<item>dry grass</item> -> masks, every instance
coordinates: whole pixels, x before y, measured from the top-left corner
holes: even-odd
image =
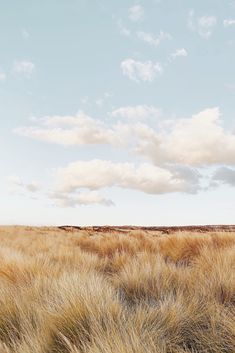
[[[100,233],[84,230],[66,232],[65,230],[49,228],[1,227],[0,235],[0,353],[191,353],[235,353],[235,233],[217,232],[204,233],[180,232],[164,235],[159,232],[132,231],[128,233]]]

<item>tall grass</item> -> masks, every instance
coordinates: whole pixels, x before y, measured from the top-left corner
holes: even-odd
[[[113,233],[94,233],[86,231],[71,232],[50,228],[5,228],[0,229],[0,353],[191,353],[235,353],[235,233],[176,233],[167,235],[136,231],[125,234]]]

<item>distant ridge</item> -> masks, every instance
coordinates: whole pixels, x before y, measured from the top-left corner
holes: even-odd
[[[202,225],[180,226],[132,226],[128,225],[120,226],[108,226],[110,225],[102,226],[87,226],[83,227],[79,226],[64,225],[57,228],[68,231],[84,230],[96,232],[127,232],[132,230],[155,231],[159,231],[165,233],[170,233],[180,231],[184,231],[205,232],[209,232],[214,231],[219,232],[223,231],[228,232],[235,232],[235,225]]]

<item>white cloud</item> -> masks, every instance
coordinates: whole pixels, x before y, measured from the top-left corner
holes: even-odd
[[[235,134],[225,131],[221,125],[220,115],[218,107],[217,108],[207,109],[195,115],[188,119],[182,119],[172,122],[169,130],[157,132],[152,129],[148,131],[145,128],[145,137],[137,139],[137,143],[136,152],[149,158],[156,164],[167,163],[177,163],[183,165],[200,166],[204,166],[220,164],[235,164]]]
[[[131,35],[131,31],[127,28],[125,27],[122,21],[123,20],[119,20],[117,24],[118,24],[119,31],[121,35],[128,37],[132,36]]]
[[[181,49],[177,49],[174,53],[171,54],[171,56],[174,60],[176,57],[184,57],[188,56],[188,51],[187,53],[186,49],[182,48]]]
[[[189,12],[187,22],[189,29],[193,31],[195,30],[194,17],[194,10],[191,9]]]
[[[235,188],[235,169],[230,168],[226,167],[221,167],[217,169],[213,176],[213,180],[220,183],[226,184],[230,186],[234,186]]]
[[[134,22],[139,22],[143,20],[144,16],[144,10],[143,6],[139,5],[135,5],[129,8],[129,19]]]
[[[212,35],[213,29],[216,25],[217,24],[217,20],[215,16],[203,16],[199,18],[198,19],[198,33],[203,37],[208,38]]]
[[[114,128],[106,126],[102,121],[89,117],[81,111],[75,116],[49,116],[36,120],[41,125],[26,127],[20,127],[14,130],[16,134],[38,140],[63,145],[73,145],[96,144],[119,144],[121,139],[117,130]]]
[[[145,31],[138,31],[137,33],[137,37],[141,40],[149,44],[154,46],[158,46],[162,41],[168,39],[172,39],[172,36],[168,33],[161,31],[160,32],[158,36],[154,36],[153,34],[144,32]]]
[[[102,95],[104,96],[100,98],[98,98],[95,100],[95,104],[100,107],[102,107],[104,105],[105,101],[109,99],[109,98],[113,96],[112,95],[110,92],[106,92]]]
[[[69,207],[84,206],[93,205],[97,204],[109,207],[109,206],[113,206],[115,204],[110,200],[105,198],[96,191],[88,191],[86,192],[78,193],[72,194],[74,195],[57,192],[53,192],[49,193],[48,197],[54,200],[57,207]]]
[[[155,63],[149,60],[144,62],[136,61],[133,59],[129,58],[121,62],[121,68],[124,75],[126,76],[130,79],[137,82],[141,81],[148,82],[152,82],[158,75],[162,74],[163,70],[161,64],[157,62]]]
[[[161,109],[158,108],[153,106],[143,105],[138,105],[136,106],[129,106],[121,107],[111,112],[111,115],[114,117],[126,118],[131,119],[136,119],[136,120],[140,119],[144,119],[150,117],[159,117],[161,114]]]
[[[28,77],[30,77],[33,72],[35,68],[35,64],[30,61],[16,61],[13,66],[13,71],[19,74],[24,74]]]
[[[118,122],[113,124],[106,124],[99,120],[90,117],[81,112],[75,116],[51,116],[42,118],[35,121],[38,125],[34,126],[17,128],[14,132],[24,136],[39,140],[62,145],[79,145],[106,144],[118,147],[128,148],[128,150],[133,152],[137,155],[152,161],[156,165],[176,164],[190,166],[204,166],[224,164],[231,165],[235,165],[235,133],[223,129],[220,113],[218,108],[214,108],[206,109],[186,119],[164,120],[164,124],[158,121],[142,123],[137,120],[152,115],[157,117],[160,112],[156,107],[144,105],[140,106],[131,106],[121,107],[115,110],[111,114],[116,117],[136,118],[137,121]]]
[[[97,160],[85,161],[78,161],[71,163],[66,167],[58,169],[55,187],[55,192],[64,195],[72,194],[80,189],[86,188],[92,191],[109,187],[118,187],[138,190],[150,194],[161,194],[173,192],[196,192],[199,187],[199,178],[198,173],[190,169],[180,168],[165,169],[146,163],[138,165],[131,163],[114,163],[110,161],[101,160],[95,159]]]
[[[104,95],[105,98],[108,99],[112,97],[112,93],[108,92],[105,92]]]
[[[210,38],[217,23],[217,18],[214,16],[203,16],[195,18],[194,10],[190,10],[188,17],[188,26],[191,30],[196,32],[202,37],[206,39]]]
[[[224,27],[229,27],[233,25],[235,25],[235,19],[225,19],[223,22]]]

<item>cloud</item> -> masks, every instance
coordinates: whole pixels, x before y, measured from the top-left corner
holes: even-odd
[[[123,25],[123,24],[122,20],[118,20],[118,26],[120,34],[124,36],[129,37],[131,36],[131,31]]]
[[[168,39],[166,40],[172,39],[172,36],[168,33],[161,31],[160,32],[158,36],[154,36],[153,34],[144,32],[145,31],[138,31],[137,33],[137,37],[141,40],[149,44],[154,46],[158,46],[162,41]]]
[[[100,107],[102,107],[104,105],[105,101],[107,101],[111,96],[112,98],[112,94],[109,92],[105,92],[103,95],[103,97],[98,98],[95,100],[95,104]]]
[[[187,57],[188,55],[188,51],[187,53],[186,49],[182,48],[181,49],[177,49],[174,53],[171,54],[171,58],[176,59],[174,58],[181,57]]]
[[[99,144],[118,144],[120,139],[117,132],[113,129],[106,126],[102,121],[89,117],[81,111],[75,116],[47,116],[37,120],[40,124],[39,126],[21,127],[14,130],[16,134],[38,140],[67,146],[72,145]]]
[[[229,185],[230,186],[235,187],[235,169],[230,168],[226,167],[219,167],[214,174],[212,179],[213,181]]]
[[[188,17],[188,26],[190,29],[191,30],[198,33],[201,37],[206,39],[210,38],[217,23],[217,18],[214,16],[203,16],[195,18],[194,10],[190,10]]]
[[[10,191],[14,193],[24,192],[35,193],[39,191],[40,190],[40,186],[37,182],[33,181],[29,183],[25,183],[17,176],[11,176],[8,178],[8,182],[10,186]]]
[[[233,25],[235,25],[235,19],[225,19],[223,22],[224,27],[229,27]]]
[[[142,81],[147,82],[151,82],[164,71],[160,63],[156,62],[156,64],[149,60],[144,62],[136,61],[133,59],[129,58],[121,62],[121,68],[124,75],[125,76],[126,76],[130,79],[137,82]]]
[[[35,64],[30,61],[16,61],[13,66],[13,71],[16,73],[20,74],[24,74],[28,77],[30,77],[35,69]]]
[[[219,108],[212,108],[206,109],[188,119],[180,119],[172,122],[169,128],[159,132],[152,129],[148,130],[145,129],[145,138],[136,138],[137,142],[136,153],[143,155],[151,160],[157,165],[164,163],[175,163],[183,165],[198,166],[204,166],[222,164],[235,164],[235,134],[225,131],[221,124]]]
[[[158,108],[153,106],[143,105],[139,105],[135,106],[129,106],[121,107],[111,112],[112,117],[117,117],[131,119],[136,119],[136,120],[140,119],[144,119],[150,117],[159,117],[161,114],[161,109]]]
[[[129,11],[129,19],[134,22],[139,22],[143,20],[144,16],[144,10],[143,6],[139,5],[135,5],[131,7],[130,6],[128,13]]]
[[[114,163],[110,161],[96,159],[89,161],[76,161],[63,168],[58,169],[55,187],[55,192],[64,195],[74,194],[73,193],[79,190],[85,188],[92,191],[102,189],[108,187],[117,187],[138,190],[150,194],[161,194],[175,192],[184,192],[195,193],[199,188],[199,176],[197,172],[193,170],[184,168],[179,168],[175,167],[171,169],[165,169],[146,163],[136,165],[132,163]]]
[[[209,38],[212,35],[213,29],[216,25],[217,24],[217,20],[215,16],[203,16],[198,19],[198,31],[199,35],[200,35],[205,38]]]
[[[159,116],[160,112],[155,106],[140,105],[138,106],[131,106],[121,107],[110,113],[115,117],[135,119],[138,121],[117,122],[106,124],[100,120],[92,118],[80,112],[75,116],[50,116],[41,118],[36,120],[37,126],[22,127],[15,130],[17,134],[38,140],[67,146],[72,145],[92,145],[105,144],[125,148],[140,157],[151,161],[156,165],[174,165],[197,166],[199,167],[223,164],[230,165],[235,165],[235,136],[234,132],[225,130],[222,124],[221,116],[219,108],[208,108],[188,118],[181,119],[158,121],[157,119],[143,123],[137,120],[144,119],[149,116]]]
[[[70,207],[82,206],[95,205],[99,204],[107,207],[114,206],[114,203],[110,200],[103,197],[98,192],[94,191],[89,191],[85,192],[79,193],[72,194],[74,195],[64,193],[54,192],[49,193],[48,197],[54,200],[56,206],[65,208]]]

